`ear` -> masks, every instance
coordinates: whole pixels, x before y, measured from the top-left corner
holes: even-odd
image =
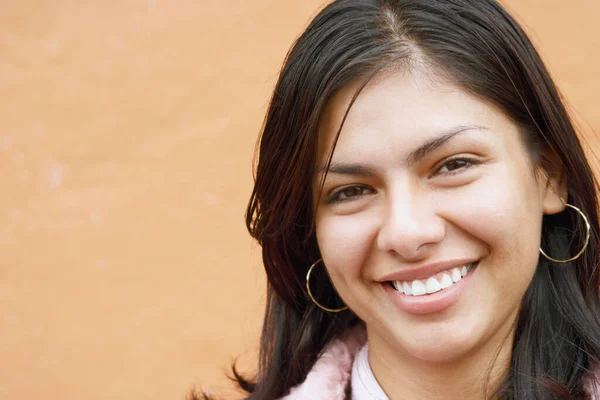
[[[540,174],[538,175],[541,193],[542,202],[544,214],[556,214],[564,210],[568,195],[566,178],[562,161],[556,152],[551,149],[545,149],[542,155],[539,170]]]

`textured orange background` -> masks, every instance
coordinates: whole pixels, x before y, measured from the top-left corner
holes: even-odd
[[[194,384],[222,391],[227,385],[222,372],[235,356],[242,355],[242,365],[252,365],[262,315],[264,279],[260,263],[260,251],[245,231],[243,216],[251,187],[251,163],[254,145],[278,70],[290,44],[323,2],[315,0],[125,0],[83,1],[69,0],[0,0],[0,269],[0,399],[181,399]],[[506,2],[527,25],[591,144],[599,142],[593,131],[600,133],[600,0],[512,0]]]

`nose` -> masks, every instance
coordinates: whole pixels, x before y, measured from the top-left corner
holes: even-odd
[[[430,199],[420,198],[416,196],[397,195],[388,198],[377,238],[377,245],[379,249],[393,254],[407,262],[420,260],[428,257],[436,246],[445,237],[446,225],[444,219],[437,215],[435,205]]]

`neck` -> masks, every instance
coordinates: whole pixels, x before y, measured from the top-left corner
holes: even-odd
[[[511,352],[514,335],[514,329],[507,332],[497,332],[494,339],[489,341],[485,348],[479,348],[450,361],[424,361],[399,351],[386,341],[374,339],[369,334],[369,363],[375,377],[390,400],[408,400],[428,398],[442,398],[450,400],[485,399],[490,397],[501,382],[509,368]]]

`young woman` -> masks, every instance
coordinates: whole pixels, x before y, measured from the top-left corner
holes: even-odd
[[[249,230],[261,245],[269,285],[258,372],[251,382],[236,374],[239,385],[249,393],[248,399],[598,399],[595,369],[600,366],[600,337],[598,223],[596,183],[561,98],[537,52],[515,20],[495,0],[337,0],[318,14],[290,51],[274,92],[261,137],[255,185],[246,216]]]

